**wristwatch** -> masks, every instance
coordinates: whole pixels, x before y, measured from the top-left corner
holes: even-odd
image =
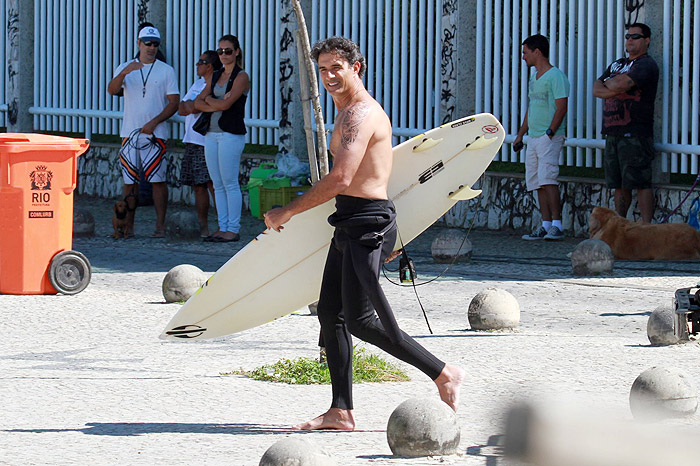
[[[547,129],[545,134],[550,137],[551,137],[555,134],[554,131],[553,132],[551,128],[549,128]]]

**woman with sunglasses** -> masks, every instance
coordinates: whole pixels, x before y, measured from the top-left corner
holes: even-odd
[[[182,140],[185,145],[185,153],[182,161],[180,177],[181,184],[193,187],[195,197],[195,204],[200,226],[200,233],[203,239],[209,236],[208,222],[209,200],[209,192],[214,195],[213,185],[207,167],[204,153],[205,137],[193,129],[194,124],[201,114],[194,106],[194,101],[204,88],[215,72],[222,67],[217,53],[211,49],[203,52],[196,64],[196,74],[198,78],[192,85],[179,104],[179,114],[185,117],[185,133]]]
[[[195,109],[206,112],[212,112],[210,127],[205,137],[205,157],[210,176],[213,182],[218,216],[219,230],[204,240],[216,242],[230,242],[239,240],[242,197],[238,180],[240,159],[243,151],[246,131],[244,123],[244,109],[250,85],[249,76],[242,69],[242,52],[238,39],[232,35],[225,35],[219,40],[217,52],[224,68],[214,73],[204,89],[195,100]]]

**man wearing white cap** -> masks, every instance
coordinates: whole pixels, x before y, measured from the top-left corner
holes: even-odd
[[[139,52],[136,58],[120,65],[115,71],[114,77],[107,87],[110,95],[118,95],[123,89],[124,99],[124,114],[120,134],[123,139],[122,147],[119,154],[124,184],[124,195],[129,207],[127,236],[133,235],[133,225],[140,173],[153,185],[153,197],[157,218],[155,231],[153,237],[164,237],[168,192],[166,182],[167,163],[165,159],[166,139],[168,135],[168,129],[165,121],[177,111],[179,102],[179,91],[175,71],[171,66],[156,58],[160,41],[160,34],[157,28],[148,26],[141,29],[138,35],[137,44]]]

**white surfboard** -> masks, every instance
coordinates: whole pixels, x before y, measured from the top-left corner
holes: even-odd
[[[288,314],[316,301],[319,297],[323,268],[333,231],[326,218],[334,212],[335,202],[331,201],[293,217],[281,232],[266,230],[225,263],[182,307],[168,324],[161,335],[161,339],[202,339],[218,337],[252,328]],[[478,196],[481,191],[471,189],[501,148],[506,133],[492,114],[479,114],[448,123],[404,142],[393,149],[394,159],[388,192],[396,207],[398,231],[405,245],[435,222],[459,200],[466,200]],[[395,249],[401,248],[398,238]]]

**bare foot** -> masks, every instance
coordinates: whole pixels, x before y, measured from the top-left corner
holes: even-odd
[[[324,429],[347,430],[354,430],[355,426],[354,418],[351,410],[332,408],[325,413],[307,422],[293,426],[293,430],[320,430]]]
[[[459,403],[460,389],[465,377],[465,372],[459,367],[448,364],[446,364],[441,373],[435,381],[440,395],[440,398],[452,408],[456,413]]]

